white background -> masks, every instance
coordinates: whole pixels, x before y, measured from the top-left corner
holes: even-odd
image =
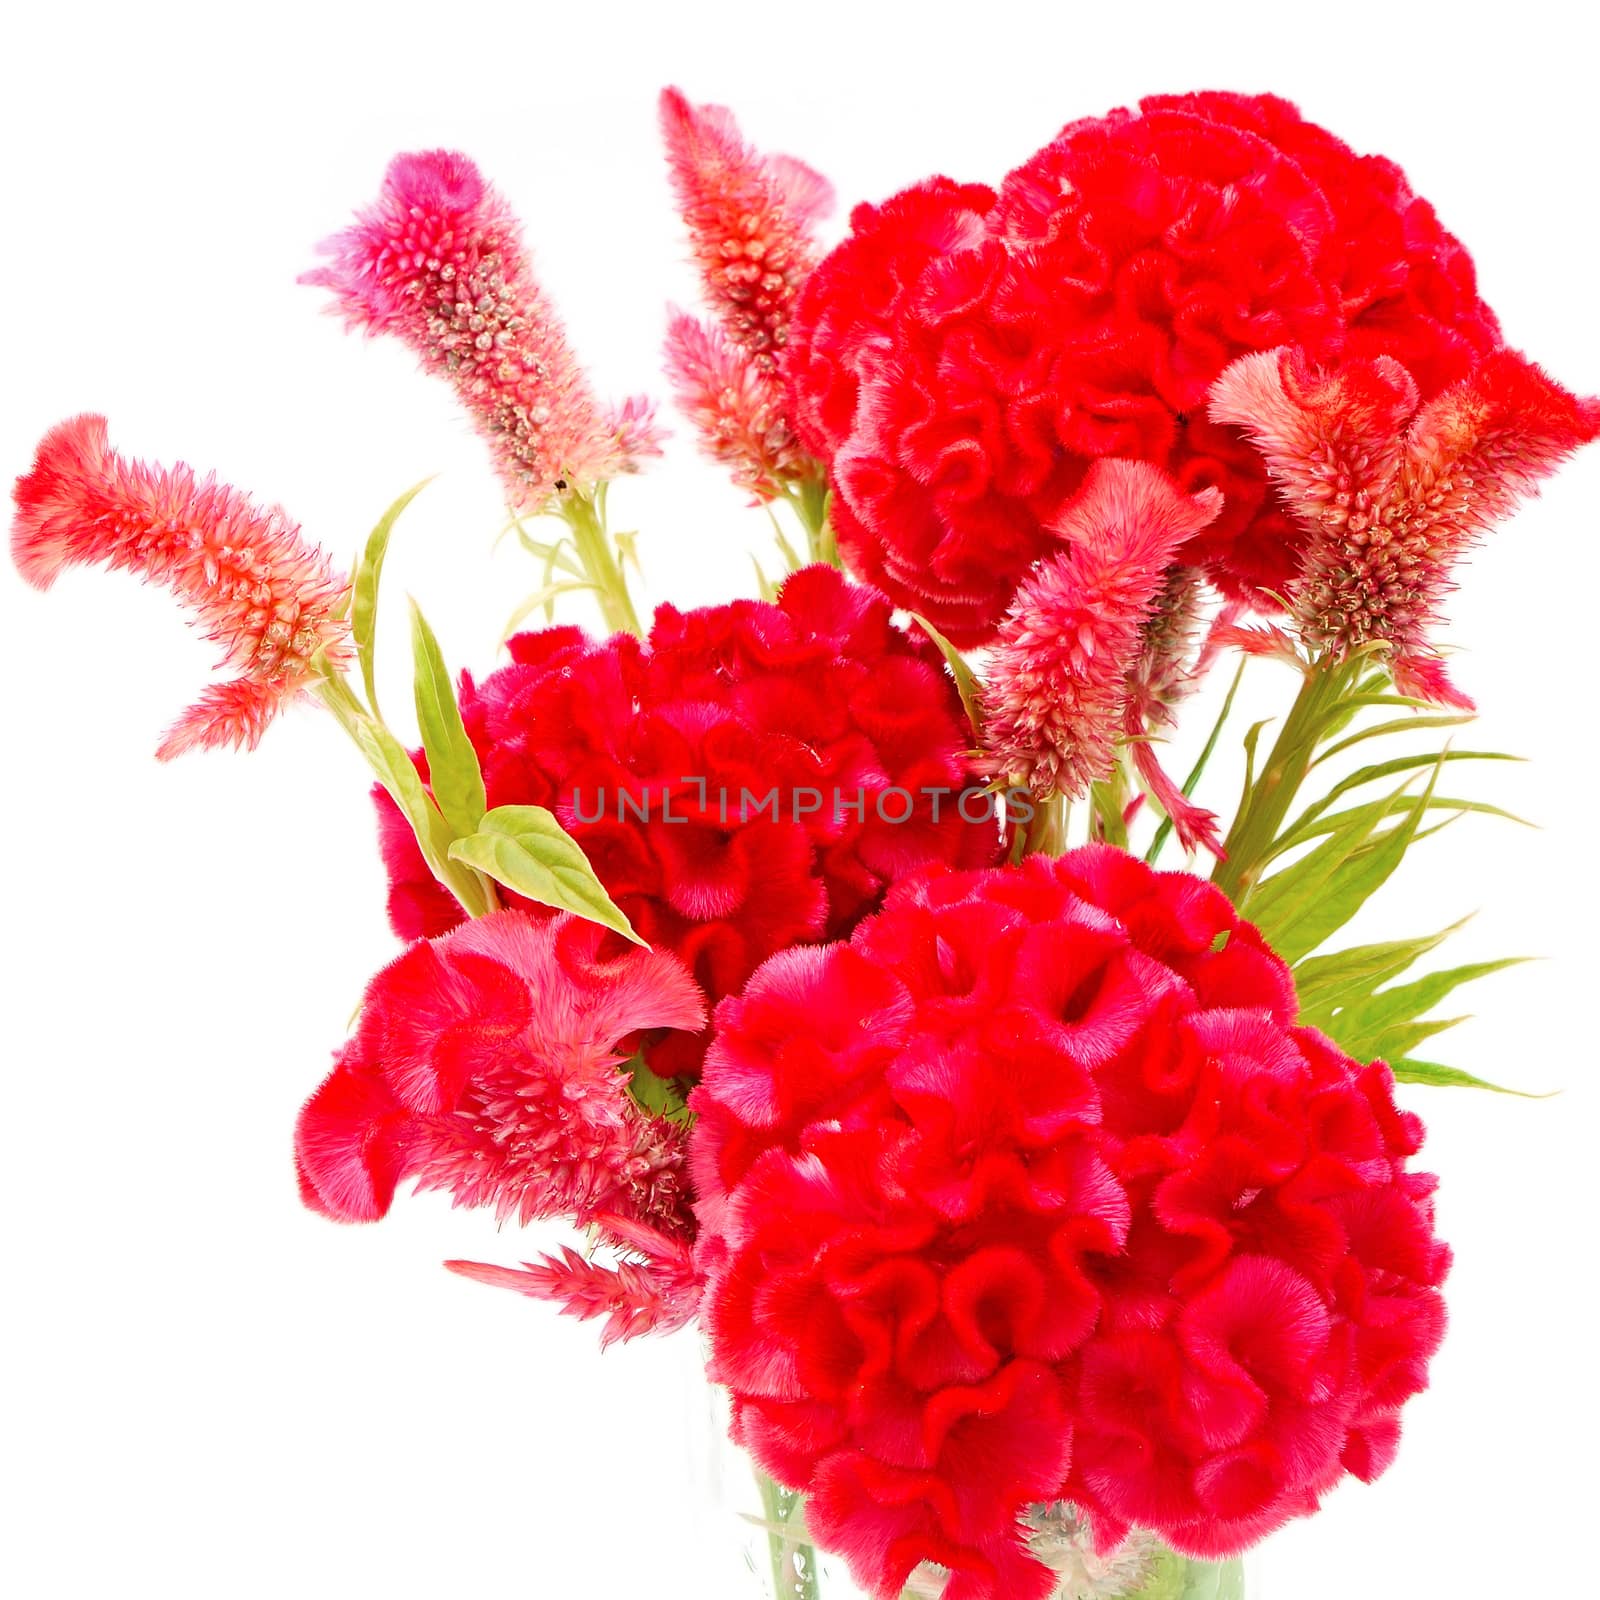
[[[704,1516],[706,1407],[692,1338],[598,1352],[592,1330],[440,1271],[447,1254],[515,1261],[537,1246],[431,1199],[402,1201],[382,1227],[343,1230],[299,1210],[289,1163],[290,1128],[370,973],[391,955],[362,770],[333,727],[309,711],[284,720],[254,757],[150,758],[160,730],[199,690],[211,663],[164,594],[83,570],[40,597],[0,571],[4,844],[4,1473],[0,1581],[15,1596],[740,1596],[754,1593],[724,1526]],[[1600,391],[1592,44],[1527,2],[1473,20],[1440,7],[869,6],[276,4],[29,7],[3,25],[0,470],[22,471],[43,428],[78,409],[103,409],[125,451],[193,462],[286,507],[343,558],[400,489],[440,471],[394,540],[383,672],[391,707],[406,704],[399,594],[420,595],[453,662],[487,668],[503,617],[536,580],[524,557],[489,551],[499,512],[494,480],[443,387],[416,376],[404,350],[345,338],[294,279],[400,149],[451,143],[473,154],[524,215],[546,280],[604,391],[664,390],[656,371],[664,302],[694,297],[653,131],[654,93],[666,80],[736,107],[751,137],[828,171],[849,204],[936,171],[994,180],[1069,120],[1166,89],[1277,89],[1359,147],[1393,154],[1471,248],[1510,338],[1580,390]],[[1349,1487],[1259,1553],[1255,1592],[1277,1600],[1577,1594],[1592,1572],[1596,1176],[1594,718],[1600,452],[1592,452],[1480,553],[1452,607],[1458,676],[1484,707],[1474,740],[1534,758],[1494,773],[1489,791],[1545,825],[1540,833],[1470,821],[1423,848],[1364,932],[1417,934],[1481,906],[1459,959],[1523,951],[1553,958],[1489,981],[1440,1053],[1488,1077],[1565,1094],[1549,1102],[1407,1090],[1429,1119],[1444,1233],[1456,1244],[1452,1332],[1396,1467],[1376,1488]],[[654,594],[701,602],[744,590],[766,529],[679,432],[672,461],[615,496],[623,522],[639,521]],[[1289,687],[1264,665],[1252,686],[1266,716]]]

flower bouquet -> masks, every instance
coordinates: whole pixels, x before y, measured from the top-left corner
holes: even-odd
[[[661,96],[668,173],[704,287],[704,308],[669,316],[665,367],[680,413],[772,529],[752,597],[641,618],[629,589],[637,542],[610,525],[608,488],[661,452],[652,404],[599,398],[539,284],[510,206],[463,154],[406,153],[305,279],[351,327],[407,344],[480,432],[533,571],[496,667],[455,672],[420,608],[410,610],[417,744],[379,708],[374,667],[382,567],[415,487],[389,506],[346,575],[291,519],[212,479],[125,459],[98,415],[53,427],[15,488],[14,563],[40,589],[78,562],[125,568],[172,588],[220,650],[224,672],[166,732],[157,754],[254,744],[292,702],[321,704],[369,763],[397,957],[370,981],[348,1038],[293,1130],[303,1202],[334,1221],[375,1222],[407,1182],[521,1225],[563,1218],[574,1242],[528,1260],[450,1261],[452,1271],[597,1321],[602,1343],[697,1325],[734,1440],[754,1466],[750,1522],[774,1600],[841,1592],[994,1600],[1241,1596],[1241,1554],[1346,1479],[1381,1475],[1444,1332],[1448,1247],[1436,1236],[1419,1117],[1396,1105],[1396,1083],[1493,1087],[1424,1053],[1448,994],[1506,963],[1439,964],[1446,930],[1363,944],[1346,930],[1417,844],[1465,812],[1495,812],[1454,777],[1497,755],[1441,743],[1473,716],[1436,633],[1459,557],[1600,427],[1600,402],[1576,397],[1503,342],[1465,251],[1391,161],[1355,152],[1273,96],[1183,94],[1071,123],[994,187],[937,177],[854,212],[842,243],[823,244],[831,186],[801,161],[752,149],[727,109]],[[1281,714],[1244,732],[1245,780],[1230,813],[1197,799],[1249,662],[1282,689]],[[1216,710],[1196,760],[1180,775],[1167,753],[1187,704]],[[598,613],[599,634],[555,619],[579,603]]]

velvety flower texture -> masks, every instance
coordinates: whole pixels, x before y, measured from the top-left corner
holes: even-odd
[[[790,577],[776,603],[742,601],[687,613],[660,607],[647,643],[621,635],[597,644],[575,628],[553,628],[511,640],[512,664],[461,691],[464,722],[479,757],[490,805],[533,804],[548,807],[581,845],[605,887],[646,942],[681,956],[712,1000],[735,991],[766,956],[798,941],[842,936],[878,904],[888,883],[927,863],[987,864],[998,851],[998,827],[976,794],[962,811],[959,796],[974,781],[967,752],[972,738],[954,686],[930,641],[895,628],[885,599],[819,565]],[[457,922],[461,911],[433,881],[403,822],[380,797],[392,921],[402,938],[437,933]],[[651,1044],[649,1060],[663,1077],[697,1070],[704,1038],[676,1033]]]
[[[221,666],[237,676],[208,687],[165,735],[156,753],[163,761],[192,748],[219,746],[254,748],[272,717],[306,688],[323,662],[338,668],[351,653],[344,612],[348,583],[280,508],[264,509],[213,477],[199,478],[184,464],[165,469],[125,459],[109,446],[106,419],[86,414],[59,424],[43,438],[31,471],[16,481],[11,549],[21,576],[43,590],[69,565],[94,563],[130,571],[167,587],[191,610],[207,638],[222,646]]]
[[[1348,1060],[1323,1036],[1298,1026],[1290,973],[1217,889],[1186,873],[1157,873],[1119,850],[1095,846],[1007,870],[925,873],[900,885],[847,943],[778,954],[717,1012],[692,1149],[711,1374],[732,1391],[737,1436],[779,1481],[807,1492],[807,1525],[876,1595],[891,1597],[923,1560],[949,1568],[946,1600],[1043,1600],[1052,1577],[1026,1550],[1018,1520],[1031,1503],[1068,1500],[1087,1512],[1102,1550],[1137,1526],[1200,1558],[1233,1554],[1316,1502],[1346,1472],[1370,1479],[1393,1457],[1402,1402],[1422,1388],[1445,1322],[1439,1287],[1450,1257],[1432,1231],[1431,1178],[1406,1169],[1422,1138],[1418,1119],[1395,1108],[1389,1069]]]
[[[399,155],[390,163],[377,202],[359,213],[355,225],[321,243],[329,263],[302,275],[301,282],[333,291],[333,307],[353,329],[398,336],[419,355],[425,369],[447,379],[487,442],[514,509],[536,511],[561,490],[586,487],[630,470],[660,449],[647,402],[636,398],[609,412],[601,406],[572,352],[562,325],[537,282],[513,212],[467,156],[438,150]]]
[[[1600,399],[1579,399],[1517,353],[1504,349],[1485,359],[1473,373],[1423,403],[1419,385],[1401,364],[1383,355],[1320,372],[1300,352],[1287,349],[1241,358],[1216,381],[1210,406],[1215,420],[1243,428],[1260,448],[1286,507],[1309,531],[1302,567],[1290,595],[1299,638],[1312,653],[1339,655],[1373,641],[1385,642],[1393,678],[1403,692],[1470,709],[1472,701],[1453,686],[1428,638],[1458,559],[1577,448],[1600,435]]]
[[[680,406],[693,422],[708,455],[733,469],[734,481],[760,499],[772,499],[789,481],[820,477],[821,468],[800,445],[788,417],[785,388],[778,371],[797,292],[820,256],[813,225],[833,207],[832,187],[817,172],[790,156],[760,154],[745,141],[727,107],[691,104],[681,92],[670,87],[661,94],[660,115],[670,174],[713,316],[709,323],[674,310],[666,346],[666,368]]]
[[[1019,589],[1001,628],[983,689],[985,741],[997,778],[1024,784],[1040,797],[1059,792],[1073,799],[1110,774],[1123,734],[1143,734],[1145,710],[1159,707],[1159,690],[1149,681],[1136,700],[1130,680],[1136,671],[1171,673],[1171,649],[1187,642],[1179,638],[1153,651],[1146,637],[1170,588],[1169,566],[1177,549],[1215,518],[1222,498],[1214,489],[1193,497],[1183,494],[1162,471],[1144,462],[1097,461],[1059,527],[1066,549],[1038,565]],[[1136,744],[1186,847],[1203,841],[1220,851],[1211,816],[1190,805],[1162,772],[1145,739]]]
[[[306,1204],[340,1221],[371,1221],[386,1214],[398,1183],[413,1177],[420,1189],[447,1189],[460,1206],[486,1206],[521,1223],[561,1214],[581,1221],[614,1212],[681,1234],[687,1227],[681,1126],[639,1112],[618,1069],[642,1029],[697,1027],[703,1011],[699,990],[676,957],[631,947],[613,958],[601,953],[599,927],[567,916],[546,920],[508,910],[472,921],[441,939],[417,942],[373,979],[364,998],[357,1028],[329,1076],[302,1111],[296,1134],[297,1163]]]
[[[1220,487],[1224,509],[1184,552],[1230,593],[1254,596],[1293,577],[1301,532],[1269,494],[1261,464],[1237,434],[1206,417],[1206,389],[1234,357],[1292,342],[1328,360],[1343,352],[1396,355],[1410,364],[1426,398],[1465,374],[1500,339],[1494,316],[1476,295],[1471,260],[1389,161],[1357,155],[1280,99],[1211,93],[1144,100],[1140,110],[1075,122],[994,190],[937,178],[852,216],[852,236],[821,264],[801,292],[786,362],[802,441],[830,465],[839,544],[854,567],[965,646],[990,637],[1027,568],[1056,547],[1059,518],[1097,457],[1139,458],[1167,468],[1187,492]]]

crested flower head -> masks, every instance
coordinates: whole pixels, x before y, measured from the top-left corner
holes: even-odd
[[[786,343],[793,302],[818,253],[811,225],[833,207],[833,189],[818,173],[792,157],[760,154],[744,141],[730,111],[719,105],[692,105],[678,89],[667,88],[660,98],[661,123],[672,180],[710,303],[729,338],[769,370]]]
[[[1309,535],[1291,597],[1300,639],[1310,651],[1338,656],[1376,640],[1384,645],[1396,683],[1405,693],[1465,707],[1472,703],[1451,684],[1429,639],[1457,559],[1577,448],[1600,434],[1600,401],[1574,397],[1521,355],[1504,348],[1485,358],[1470,374],[1424,402],[1408,370],[1384,355],[1320,371],[1299,351],[1284,349],[1241,358],[1219,378],[1211,394],[1213,419],[1245,429],[1262,453],[1285,504]]]
[[[12,552],[17,568],[31,584],[46,589],[68,565],[98,563],[162,583],[193,611],[207,638],[222,646],[221,666],[236,676],[208,688],[168,732],[157,752],[163,760],[193,748],[224,746],[253,748],[276,713],[309,683],[323,661],[336,666],[348,655],[348,631],[343,615],[347,583],[281,509],[263,510],[238,491],[181,464],[169,470],[124,459],[109,445],[105,418],[85,414],[58,425],[43,438],[32,469],[15,483]]]
[[[398,1183],[412,1177],[422,1189],[446,1189],[460,1206],[487,1206],[524,1224],[538,1217],[622,1214],[674,1233],[686,1228],[681,1127],[637,1110],[621,1068],[642,1029],[698,1027],[704,1006],[698,988],[675,956],[632,948],[604,958],[599,927],[567,916],[541,919],[516,910],[480,918],[441,938],[416,943],[374,978],[366,992],[356,1032],[299,1118],[295,1153],[306,1203],[338,1220],[372,1221],[386,1214]]]
[[[395,156],[375,203],[357,214],[356,223],[319,246],[328,263],[301,276],[301,282],[333,291],[333,307],[352,328],[398,336],[420,356],[424,369],[447,379],[486,440],[514,509],[536,510],[563,489],[583,488],[635,468],[642,457],[660,453],[656,433],[639,401],[609,413],[601,406],[568,343],[564,328],[535,278],[517,220],[467,156],[445,150]]]
[[[927,638],[896,627],[885,599],[820,564],[789,577],[775,603],[744,601],[687,612],[661,606],[647,642],[621,635],[596,644],[575,628],[553,628],[512,638],[510,663],[461,694],[465,727],[478,755],[490,805],[533,804],[549,808],[580,845],[609,894],[650,945],[679,954],[713,1001],[736,990],[764,958],[792,944],[842,936],[878,906],[889,883],[931,862],[972,865],[995,859],[999,829],[968,767],[970,729],[941,657]],[[404,938],[437,931],[460,916],[385,798],[379,798],[392,924]],[[706,1038],[677,1031],[648,1043],[647,1062],[663,1078],[697,1073]]]
[[[1422,1126],[1395,1105],[1389,1069],[1359,1064],[1295,1021],[1298,1003],[1288,969],[1218,889],[1186,873],[1157,873],[1122,851],[1094,846],[1010,869],[926,873],[902,883],[847,943],[777,954],[716,1015],[691,1152],[711,1375],[732,1393],[735,1435],[779,1482],[807,1491],[807,1526],[875,1595],[895,1595],[922,1561],[948,1569],[945,1600],[1041,1600],[1055,1589],[1029,1508],[1065,1500],[1086,1516],[1102,1556],[1139,1528],[1202,1560],[1231,1556],[1317,1504],[1346,1474],[1371,1479],[1394,1457],[1402,1405],[1422,1388],[1443,1328],[1448,1249],[1434,1236],[1430,1176],[1411,1170]]]
[[[1074,798],[1111,771],[1119,738],[1140,731],[1152,685],[1140,683],[1139,672],[1170,675],[1174,639],[1152,640],[1150,629],[1186,631],[1175,618],[1162,623],[1161,606],[1173,586],[1168,570],[1177,550],[1216,517],[1221,501],[1217,490],[1187,496],[1159,469],[1139,461],[1098,461],[1055,530],[1066,548],[1040,564],[1023,583],[999,632],[985,690],[985,730],[996,777],[1025,784],[1040,798],[1058,792]],[[1181,810],[1174,820],[1204,839],[1209,829]],[[1148,662],[1152,649],[1162,657],[1158,666]]]
[[[1221,488],[1224,506],[1182,555],[1230,596],[1254,599],[1291,579],[1300,531],[1271,495],[1259,457],[1205,415],[1206,390],[1236,356],[1293,342],[1324,356],[1387,353],[1409,362],[1428,395],[1461,376],[1500,339],[1493,315],[1477,296],[1471,260],[1391,163],[1360,156],[1276,97],[1203,93],[1162,98],[1069,125],[993,190],[936,179],[852,215],[852,236],[821,262],[800,293],[785,365],[802,442],[829,466],[839,546],[853,567],[962,646],[988,643],[1029,568],[1052,552],[1052,528],[1096,458],[1142,459],[1166,468],[1185,489]]]

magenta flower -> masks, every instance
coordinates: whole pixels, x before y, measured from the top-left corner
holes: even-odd
[[[356,224],[319,245],[329,263],[303,275],[300,282],[333,290],[333,307],[353,329],[397,335],[420,356],[425,369],[448,380],[489,446],[511,503],[516,510],[537,510],[559,491],[591,485],[636,468],[642,458],[660,453],[647,404],[635,399],[610,412],[602,408],[568,344],[561,322],[536,281],[516,217],[466,156],[444,150],[398,155],[391,163],[376,203],[357,214]]]
[[[223,646],[221,665],[238,676],[208,687],[166,734],[156,753],[163,761],[192,748],[223,746],[254,748],[271,719],[316,676],[321,662],[338,667],[350,653],[343,612],[348,583],[281,509],[262,510],[238,491],[181,464],[169,470],[126,460],[109,447],[106,419],[86,414],[57,425],[41,440],[32,470],[15,483],[11,554],[24,579],[44,590],[68,565],[98,563],[167,585],[194,613],[207,638]]]
[[[1317,371],[1299,351],[1281,349],[1242,357],[1224,372],[1212,389],[1211,416],[1247,430],[1264,456],[1284,502],[1309,534],[1298,578],[1289,596],[1300,640],[1311,652],[1339,658],[1354,648],[1381,640],[1397,687],[1409,695],[1470,709],[1472,702],[1450,682],[1429,636],[1458,559],[1580,445],[1600,435],[1600,400],[1577,398],[1516,352],[1501,349],[1424,405],[1406,368],[1386,357],[1351,362],[1330,371]],[[1274,647],[1270,633],[1258,640],[1258,648]]]
[[[1120,738],[1144,733],[1141,711],[1149,696],[1135,696],[1136,674],[1147,648],[1147,631],[1169,586],[1168,570],[1177,549],[1217,515],[1222,497],[1214,488],[1190,498],[1160,469],[1138,461],[1106,460],[1093,464],[1081,490],[1055,529],[1065,547],[1062,553],[1036,566],[1018,590],[996,642],[984,696],[986,734],[996,777],[1028,786],[1041,799],[1055,792],[1075,798],[1112,771]],[[1134,752],[1143,776],[1147,766],[1159,781],[1152,785],[1186,846],[1214,842],[1213,818],[1189,806],[1161,772],[1143,737],[1135,737]]]

